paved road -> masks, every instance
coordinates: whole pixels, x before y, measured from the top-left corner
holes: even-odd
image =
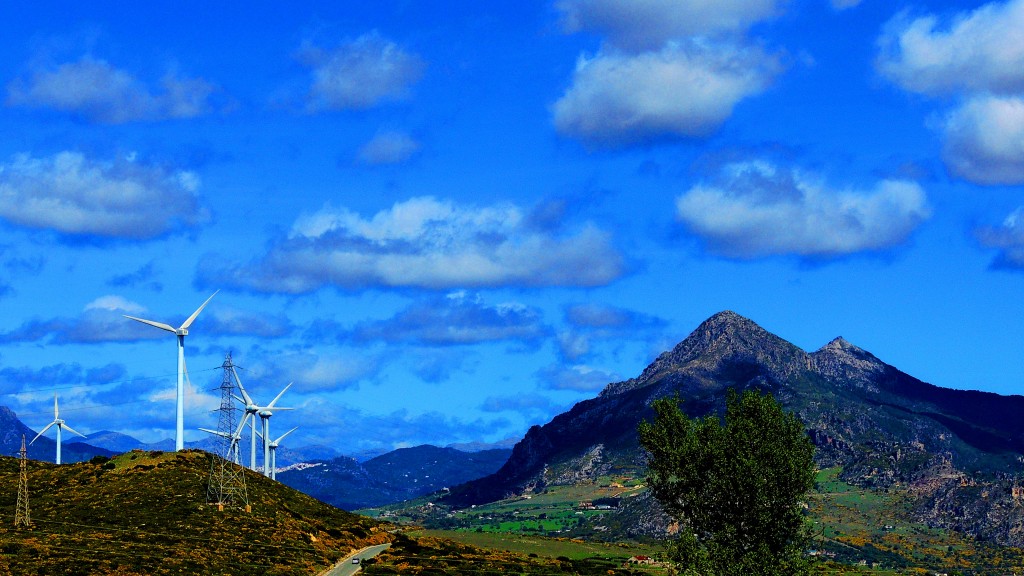
[[[356,557],[361,559],[371,558],[379,554],[390,546],[388,543],[367,547],[353,553],[343,559],[331,569],[321,574],[320,576],[350,576],[357,573],[361,569],[361,565],[357,564],[352,564],[352,559]]]

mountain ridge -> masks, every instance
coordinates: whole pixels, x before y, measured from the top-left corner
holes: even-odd
[[[985,516],[1004,506],[1004,502],[976,508],[972,515],[935,515],[935,509],[966,510],[958,493],[959,482],[992,483],[992,494],[1011,493],[995,486],[1019,466],[1017,458],[1024,449],[1024,423],[1016,416],[1024,410],[1024,397],[945,388],[919,381],[839,336],[811,354],[769,332],[752,321],[728,310],[711,316],[675,347],[659,356],[635,378],[610,384],[596,397],[580,402],[544,425],[533,426],[514,448],[508,462],[493,475],[453,488],[445,503],[459,507],[542,490],[546,485],[593,481],[600,475],[624,467],[642,471],[646,457],[636,441],[636,424],[653,416],[649,406],[654,399],[678,394],[684,411],[695,417],[722,413],[727,388],[769,391],[788,410],[800,416],[817,448],[815,457],[820,467],[842,466],[844,479],[861,487],[884,489],[944,485],[945,495],[934,501],[927,500],[942,490],[915,491],[918,505],[914,513],[941,524],[1005,543],[1024,544],[1023,533],[1012,526],[1024,526],[1024,514],[1006,514],[1003,523],[986,524]]]

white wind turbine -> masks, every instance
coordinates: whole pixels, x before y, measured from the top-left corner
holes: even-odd
[[[237,373],[237,370],[232,370],[235,380],[242,395],[242,397],[235,396],[236,400],[243,402],[246,416],[252,416],[251,425],[251,439],[250,462],[249,468],[256,471],[256,438],[257,434],[256,423],[256,417],[259,412],[260,408],[246,392]]]
[[[299,427],[294,427],[274,440],[266,444],[269,448],[270,460],[269,468],[270,472],[269,476],[272,480],[276,480],[276,450],[283,439]]]
[[[230,443],[227,454],[223,455],[226,460],[232,461],[236,464],[240,464],[239,447],[242,431],[246,424],[250,414],[246,412],[234,433],[230,435],[226,433],[210,429],[203,428],[199,428],[199,430],[218,436],[224,437],[230,439]]]
[[[73,430],[70,426],[66,425],[65,421],[59,418],[59,412],[58,407],[57,396],[55,393],[54,398],[54,420],[41,430],[33,440],[29,443],[30,445],[51,427],[57,425],[56,440],[56,456],[55,463],[59,465],[61,461],[62,431],[64,429],[85,439],[85,435]]]
[[[134,320],[174,333],[177,338],[177,376],[176,399],[176,424],[175,451],[181,451],[184,446],[184,376],[185,372],[184,349],[184,338],[188,333],[188,329],[202,310],[219,291],[219,289],[205,301],[181,326],[176,329],[170,325],[127,315],[125,317]]]
[[[267,406],[258,406],[245,389],[237,375],[237,371],[234,371],[235,379],[242,397],[234,397],[243,403],[246,413],[254,416],[251,426],[251,438],[250,469],[256,470],[256,440],[257,434],[263,438],[264,452],[264,475],[269,476],[269,470],[270,448],[266,439],[269,438],[269,421],[275,410],[290,410],[294,408],[276,407],[276,403],[293,383],[289,383]],[[260,417],[262,425],[262,433],[256,431],[255,415]]]
[[[264,475],[269,477],[271,468],[268,464],[272,454],[269,440],[270,438],[270,431],[269,422],[274,410],[292,410],[292,408],[275,407],[276,403],[292,384],[290,382],[266,407],[260,407],[258,414],[261,418],[262,426],[262,435],[264,447]]]

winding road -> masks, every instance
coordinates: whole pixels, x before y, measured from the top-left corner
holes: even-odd
[[[361,570],[361,564],[352,564],[352,559],[357,557],[361,560],[374,557],[390,547],[389,543],[382,544],[366,547],[350,554],[340,561],[332,568],[320,574],[319,576],[350,576],[355,574]]]

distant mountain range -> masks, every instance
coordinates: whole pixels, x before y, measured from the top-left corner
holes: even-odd
[[[493,473],[505,463],[512,451],[507,449],[494,449],[471,452],[425,445],[415,447],[398,449],[360,463],[350,456],[302,464],[278,473],[277,479],[294,488],[345,510],[353,510],[378,506],[415,498]]]
[[[339,455],[333,448],[316,445],[297,448],[278,447],[279,480],[314,497],[343,509],[350,510],[392,503],[414,498],[493,473],[505,462],[511,452],[510,448],[485,449],[492,444],[474,443],[464,448],[482,448],[474,451],[423,445],[379,454],[362,462],[354,458]],[[170,452],[174,450],[173,439],[152,443],[144,443],[129,435],[110,431],[100,431],[89,435],[87,439],[62,443],[62,460],[66,463],[87,461],[97,456],[109,457],[134,450],[150,452]],[[30,441],[37,434],[19,420],[10,408],[0,407],[0,455],[16,456],[20,449],[22,434]],[[50,462],[55,460],[55,441],[43,435],[26,449],[29,459]],[[208,438],[201,441],[186,443],[186,448],[215,451],[220,447],[214,439]]]
[[[1024,545],[1024,512],[1012,495],[1024,492],[1015,486],[1024,444],[1024,397],[940,388],[917,380],[840,337],[810,354],[733,312],[722,312],[708,319],[673,349],[662,354],[637,377],[608,385],[596,398],[581,402],[544,425],[532,427],[504,465],[492,475],[455,487],[443,502],[458,507],[541,491],[548,485],[588,482],[618,469],[628,468],[643,473],[645,457],[635,437],[638,423],[653,416],[649,406],[654,399],[678,394],[686,412],[695,417],[722,411],[727,388],[769,391],[789,410],[800,416],[817,448],[816,460],[821,467],[842,466],[842,479],[863,487],[906,490],[913,503],[911,514],[925,522],[1005,544]],[[645,506],[657,507],[648,497]]]

